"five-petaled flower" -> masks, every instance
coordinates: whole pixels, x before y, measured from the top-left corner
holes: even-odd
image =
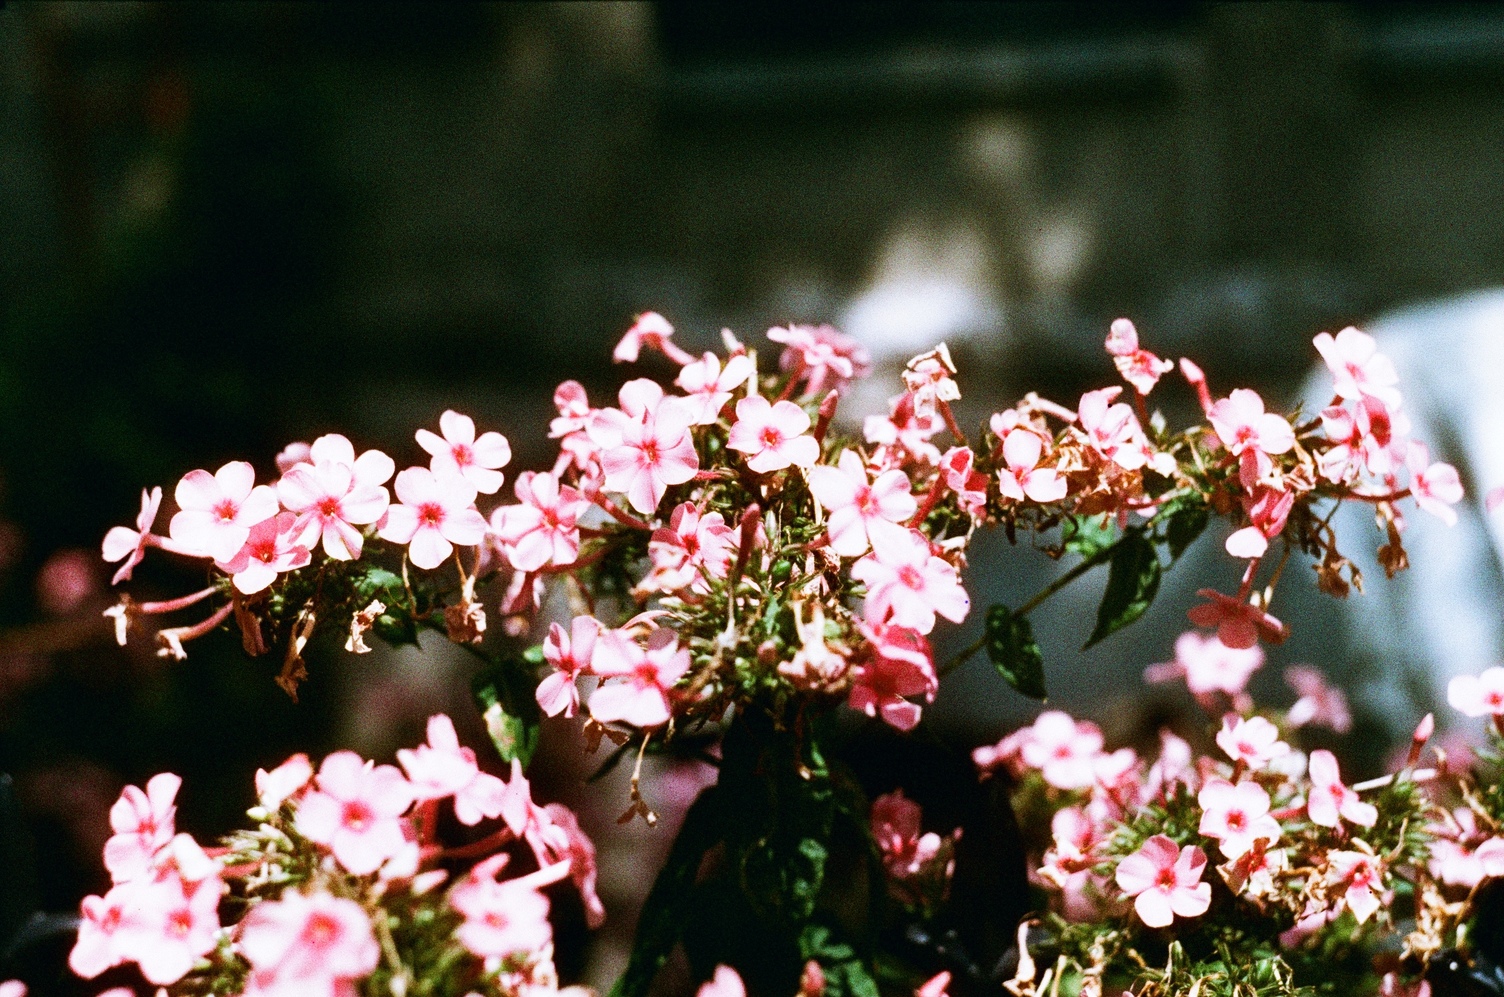
[[[574,487],[560,484],[557,476],[549,472],[522,472],[513,487],[520,504],[498,507],[491,515],[491,530],[500,541],[509,563],[518,571],[536,571],[547,565],[561,566],[570,564],[578,558],[581,540],[577,519],[591,506]]]
[[[571,718],[581,702],[576,682],[579,675],[590,673],[596,639],[601,629],[599,622],[590,616],[582,615],[574,618],[568,632],[557,622],[551,622],[549,632],[543,643],[543,656],[553,671],[538,683],[535,695],[536,700],[546,716],[564,715]]]
[[[918,723],[922,706],[911,701],[909,697],[922,696],[927,703],[933,700],[937,686],[929,644],[922,634],[905,627],[892,625],[874,626],[862,624],[861,631],[867,642],[852,663],[848,707],[871,716],[881,716],[884,721],[899,730],[909,731]]]
[[[1208,910],[1211,897],[1211,885],[1200,880],[1207,861],[1204,851],[1195,846],[1179,847],[1166,835],[1156,835],[1146,840],[1140,850],[1120,861],[1115,872],[1116,882],[1126,895],[1135,898],[1134,907],[1144,925],[1153,928],[1168,927],[1177,916],[1187,918],[1200,916]]]
[[[1272,844],[1280,839],[1281,831],[1278,821],[1269,814],[1270,796],[1257,782],[1245,781],[1234,784],[1222,779],[1211,779],[1204,784],[1198,795],[1198,801],[1203,811],[1198,830],[1201,834],[1217,839],[1222,854],[1230,859],[1238,859],[1252,848],[1255,841],[1262,840]]]
[[[394,486],[399,503],[391,505],[379,533],[381,539],[400,544],[408,544],[410,560],[419,568],[432,569],[441,564],[450,556],[455,546],[476,546],[484,540],[487,529],[486,521],[474,507],[476,489],[467,479],[451,471],[435,472],[427,468],[413,467],[398,473]]]
[[[836,467],[821,465],[810,468],[808,474],[809,488],[814,497],[829,514],[826,526],[831,548],[837,553],[847,557],[858,557],[870,549],[869,524],[879,520],[902,524],[916,513],[917,503],[910,491],[910,482],[906,473],[896,469],[883,472],[870,482],[866,467],[859,455],[848,449],[842,451]]]
[[[1262,768],[1274,759],[1290,753],[1290,746],[1279,739],[1279,730],[1264,717],[1237,718],[1229,716],[1224,718],[1222,727],[1216,736],[1216,743],[1230,758],[1255,770]]]
[[[1346,786],[1341,780],[1338,762],[1329,750],[1319,749],[1310,753],[1308,768],[1311,787],[1307,801],[1307,812],[1313,823],[1334,828],[1338,826],[1340,818],[1368,828],[1374,825],[1378,816],[1377,808],[1372,804],[1362,801],[1356,791]]]
[[[452,410],[446,410],[440,417],[441,437],[426,429],[416,430],[416,441],[431,456],[430,469],[437,474],[451,473],[461,475],[481,494],[495,494],[501,487],[505,477],[498,469],[507,465],[511,458],[511,448],[506,438],[498,432],[489,431],[477,437],[473,419]]]
[[[413,789],[398,769],[390,765],[372,766],[350,751],[338,751],[325,758],[317,774],[316,789],[308,792],[299,805],[296,823],[298,832],[309,840],[329,848],[340,865],[354,875],[371,874],[403,848],[405,835],[402,817],[413,801]]]
[[[232,460],[212,475],[202,469],[191,471],[179,481],[174,495],[181,510],[170,519],[169,531],[170,538],[186,552],[223,561],[233,558],[245,543],[251,527],[277,515],[280,507],[275,491],[269,486],[255,484],[255,472],[251,464]]]
[[[672,630],[660,629],[652,632],[646,649],[620,630],[605,631],[598,639],[592,662],[593,672],[604,680],[615,679],[620,681],[605,682],[590,696],[589,707],[591,715],[599,722],[622,721],[643,728],[654,727],[667,722],[671,714],[669,691],[690,668],[690,654],[688,648],[679,648]]]
[[[632,508],[641,513],[652,514],[669,486],[688,482],[699,469],[699,459],[690,433],[691,415],[683,399],[665,397],[661,387],[648,379],[628,381],[619,391],[620,409],[606,408],[593,412],[587,432],[600,451],[599,457],[608,490],[625,494]]]
[[[395,469],[390,457],[378,450],[369,450],[356,457],[350,441],[342,435],[332,434],[317,439],[310,449],[308,461],[300,461],[287,470],[277,485],[277,494],[283,508],[296,515],[295,535],[299,546],[311,548],[322,539],[323,550],[331,559],[350,560],[360,557],[363,547],[362,527],[378,522],[386,512],[391,498],[385,486]]]
[[[932,553],[929,541],[915,530],[875,518],[866,524],[873,551],[852,565],[851,576],[867,586],[865,616],[870,623],[890,622],[927,634],[934,628],[936,614],[954,622],[961,622],[969,612],[970,602],[953,565]]]
[[[809,433],[811,425],[809,415],[799,406],[783,399],[771,404],[762,395],[753,395],[738,401],[736,408],[736,420],[731,429],[726,447],[746,454],[747,467],[758,473],[769,473],[794,465],[808,469],[818,461],[821,447]]]
[[[141,507],[136,520],[136,528],[117,526],[110,529],[103,538],[102,549],[103,559],[107,562],[124,561],[112,577],[111,583],[117,585],[130,579],[133,569],[143,559],[146,547],[157,539],[151,532],[162,500],[162,490],[159,485],[149,491],[142,489]]]
[[[1448,685],[1448,703],[1469,717],[1489,715],[1496,717],[1504,717],[1504,666],[1492,666],[1477,676],[1465,675],[1454,677]]]

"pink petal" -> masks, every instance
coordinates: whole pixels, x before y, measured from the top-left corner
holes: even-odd
[[[372,449],[363,453],[353,464],[357,480],[367,486],[380,486],[390,479],[395,471],[395,464],[391,457],[381,451]]]
[[[1253,526],[1249,526],[1235,532],[1228,537],[1225,544],[1228,553],[1235,557],[1249,559],[1262,557],[1268,547],[1268,541],[1261,530]]]
[[[355,461],[354,447],[349,439],[341,434],[328,434],[317,438],[309,448],[308,458],[310,463],[328,462],[352,465]]]
[[[436,568],[447,560],[454,550],[451,542],[437,529],[429,527],[416,528],[408,547],[410,559],[415,566],[428,570]]]
[[[450,445],[440,436],[427,429],[421,428],[416,431],[415,436],[416,441],[424,451],[433,456],[449,455],[451,449]]]
[[[253,466],[243,461],[233,461],[225,464],[215,474],[215,480],[225,496],[237,501],[245,499],[251,492],[255,482],[255,472]]]
[[[175,499],[182,511],[208,511],[222,496],[221,488],[215,478],[203,469],[195,469],[182,477],[175,489]]]
[[[385,522],[378,532],[380,539],[399,544],[406,544],[411,542],[418,528],[418,517],[415,508],[405,505],[391,505],[387,511]]]
[[[110,529],[103,538],[102,549],[103,559],[107,562],[113,562],[120,561],[136,551],[141,536],[137,531],[121,526],[117,526]]]
[[[1145,925],[1152,928],[1168,927],[1174,920],[1173,908],[1168,892],[1160,888],[1151,888],[1139,893],[1135,901],[1135,909]]]
[[[508,440],[500,433],[492,431],[480,435],[475,441],[472,450],[475,462],[483,468],[498,468],[506,466],[511,460],[512,453]]]
[[[445,440],[452,445],[460,444],[469,445],[475,443],[475,426],[473,420],[469,417],[452,410],[447,410],[440,416],[440,426]]]

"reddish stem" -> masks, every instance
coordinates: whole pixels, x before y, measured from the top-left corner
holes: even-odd
[[[943,473],[937,472],[931,487],[908,525],[912,528],[917,528],[933,509],[946,489],[946,485]]]
[[[936,402],[949,430],[961,446],[968,446],[968,440],[965,433],[961,430],[947,401],[941,399]]]
[[[596,497],[595,501],[597,505],[614,518],[623,524],[638,529],[650,531],[654,528],[644,521],[620,509],[605,495],[601,494]]]
[[[169,600],[138,603],[132,607],[132,613],[139,615],[148,615],[170,613],[193,605],[214,594],[218,591],[217,586],[210,586],[195,593]]]
[[[802,354],[797,357],[796,364],[790,374],[787,382],[776,400],[789,400],[800,378],[806,370],[807,366]]]
[[[464,846],[444,850],[439,854],[446,859],[464,859],[480,857],[490,854],[513,840],[514,836],[508,827],[504,826],[497,831],[483,839]]]
[[[1350,491],[1342,495],[1341,499],[1353,499],[1376,504],[1397,501],[1409,497],[1412,493],[1409,488],[1380,495],[1368,494]]]

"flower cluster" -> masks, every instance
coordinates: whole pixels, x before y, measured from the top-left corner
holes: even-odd
[[[109,815],[114,833],[103,849],[113,884],[107,895],[83,900],[81,927],[69,961],[76,974],[91,979],[120,964],[134,964],[146,981],[178,994],[341,995],[373,979],[383,992],[402,993],[421,978],[425,993],[514,995],[556,992],[547,886],[568,878],[580,891],[592,926],[605,916],[595,892],[595,851],[567,808],[537,805],[519,767],[507,781],[480,770],[473,750],[460,745],[449,717],[437,714],[428,721],[428,743],[397,753],[401,767],[374,764],[347,750],[330,754],[317,768],[302,754],[256,776],[258,804],[248,815],[259,825],[207,850],[174,828],[175,798],[182,781],[170,772],[154,776],[144,790],[128,785]],[[496,821],[495,831],[470,844],[446,848],[435,833],[440,806],[446,799],[464,826]],[[500,878],[515,857],[505,846],[519,841],[536,871]],[[479,857],[462,875],[455,864]]]

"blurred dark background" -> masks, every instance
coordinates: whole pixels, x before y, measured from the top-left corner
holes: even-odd
[[[1466,4],[904,3],[731,5],[668,0],[655,4],[9,3],[0,8],[0,634],[0,771],[11,772],[32,858],[0,872],[0,934],[32,908],[64,910],[102,883],[103,812],[123,784],[168,767],[187,776],[181,822],[202,837],[227,830],[251,801],[250,772],[297,751],[352,745],[376,753],[417,738],[426,711],[446,707],[467,723],[462,665],[441,654],[380,655],[318,667],[295,707],[229,636],[192,646],[189,661],[168,665],[140,646],[117,652],[97,613],[111,602],[97,544],[107,527],[132,520],[140,489],[242,456],[264,470],[284,443],[336,430],[413,463],[412,430],[452,406],[509,435],[517,456],[508,472],[549,462],[550,391],[566,376],[614,392],[608,349],[638,310],[663,311],[692,348],[792,321],[834,321],[870,346],[880,370],[844,416],[881,407],[903,359],[945,338],[961,362],[969,421],[1033,388],[1066,401],[1111,375],[1100,345],[1111,318],[1128,314],[1160,354],[1197,356],[1216,385],[1250,384],[1283,404],[1295,400],[1313,357],[1308,338],[1407,302],[1498,284],[1504,276],[1504,9]],[[1045,639],[1065,705],[1100,712],[1110,701],[1090,677],[1105,657],[1131,672],[1168,654],[1176,621],[1077,658],[1078,634]],[[940,726],[975,744],[1033,709],[981,669],[963,671]],[[1022,593],[1049,568],[993,539],[976,557],[979,595]],[[180,594],[195,581],[149,558],[139,591]],[[557,797],[579,793],[568,762],[554,762]],[[1179,387],[1158,398],[1173,418],[1190,400]]]

